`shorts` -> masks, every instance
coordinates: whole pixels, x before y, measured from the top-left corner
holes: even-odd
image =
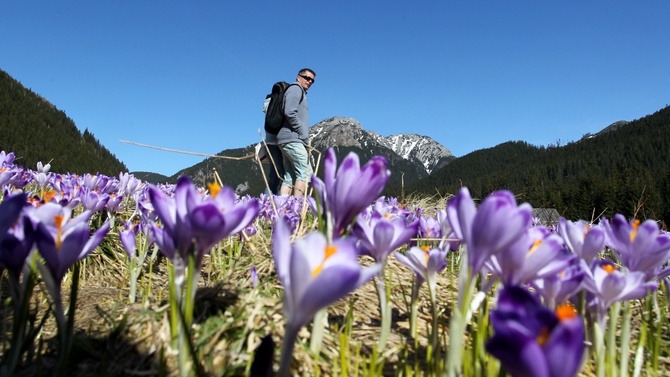
[[[284,186],[292,187],[295,181],[307,182],[308,177],[312,175],[312,170],[308,160],[308,155],[306,146],[300,142],[292,142],[279,145],[281,150],[285,169],[284,180],[282,184]]]

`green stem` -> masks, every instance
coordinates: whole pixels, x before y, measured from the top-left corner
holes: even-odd
[[[596,373],[597,377],[605,377],[605,365],[604,332],[604,320],[600,321],[593,326],[594,336],[594,348],[596,360]]]
[[[73,334],[75,314],[81,266],[80,262],[75,262],[72,274],[72,278],[70,299],[67,316],[67,320],[64,329],[61,329],[61,347],[59,357],[57,372],[57,376],[64,376],[69,375],[67,370],[69,366],[69,360],[73,342]]]
[[[314,317],[313,321],[312,332],[310,342],[310,350],[314,355],[318,355],[323,341],[323,336],[327,320],[327,307],[318,311]]]
[[[621,356],[620,373],[622,377],[628,376],[629,350],[630,352],[631,317],[630,302],[626,301],[623,306],[622,330],[621,337]]]
[[[606,346],[608,351],[606,360],[607,366],[608,375],[612,376],[616,375],[617,371],[616,352],[617,354],[616,335],[618,325],[621,302],[616,302],[611,306],[610,311],[610,316],[609,327],[607,330],[608,335],[607,340],[607,344]]]
[[[289,376],[290,368],[293,356],[293,351],[297,337],[299,329],[292,329],[287,323],[285,330],[284,338],[283,340],[280,359],[280,367],[277,376],[281,377]]]
[[[391,324],[392,308],[391,303],[387,301],[387,294],[384,277],[383,269],[376,278],[376,286],[379,300],[381,319],[381,328],[378,346],[378,351],[383,352],[391,329]]]

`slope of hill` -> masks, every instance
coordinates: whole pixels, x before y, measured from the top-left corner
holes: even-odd
[[[83,133],[79,131],[72,120],[62,111],[37,94],[26,88],[4,71],[0,70],[0,137],[0,150],[16,153],[16,163],[27,168],[35,169],[37,162],[51,163],[52,171],[76,173],[99,173],[115,176],[122,172],[127,172],[127,168],[86,129]]]

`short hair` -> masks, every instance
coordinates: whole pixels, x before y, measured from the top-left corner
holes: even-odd
[[[312,69],[308,68],[302,68],[298,73],[298,75],[304,74],[306,72],[310,72],[315,78],[316,74]]]

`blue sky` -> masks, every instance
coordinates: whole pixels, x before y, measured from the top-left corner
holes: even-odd
[[[430,136],[458,157],[511,140],[524,140],[534,145],[564,144],[601,129],[618,120],[635,120],[670,105],[670,24],[670,1],[539,1],[535,0],[477,1],[230,1],[37,1],[0,3],[0,68],[66,113],[82,131],[87,129],[132,171],[152,171],[169,176],[204,159],[199,157],[144,148],[121,142],[126,140],[173,149],[210,154],[258,143],[263,121],[262,102],[275,80],[293,81],[299,68],[310,67],[317,72],[316,82],[309,91],[310,124],[334,116],[354,117],[367,129],[386,136],[407,132]]]

